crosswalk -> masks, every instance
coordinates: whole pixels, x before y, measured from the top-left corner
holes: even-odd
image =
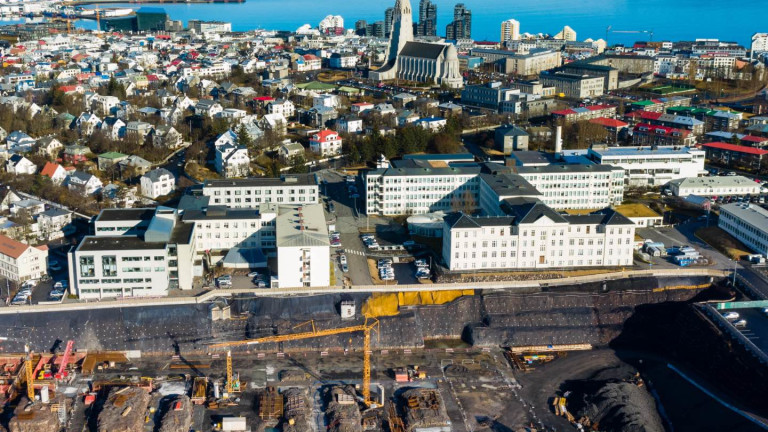
[[[345,254],[350,255],[357,255],[364,256],[366,255],[365,252],[357,250],[355,250],[345,249],[344,252]]]

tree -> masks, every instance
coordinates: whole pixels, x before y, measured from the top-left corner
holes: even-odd
[[[237,143],[241,146],[250,147],[253,143],[250,136],[247,131],[244,125],[242,123],[237,131]]]

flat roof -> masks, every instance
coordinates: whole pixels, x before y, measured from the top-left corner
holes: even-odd
[[[634,156],[657,155],[678,155],[689,154],[693,152],[702,152],[702,150],[690,147],[668,146],[646,147],[617,147],[593,148],[589,149],[589,152],[603,156]]]
[[[150,221],[155,213],[155,208],[138,208],[136,209],[103,209],[96,219],[96,221],[101,222],[135,220]]]
[[[593,164],[551,164],[553,165],[539,166],[523,166],[513,168],[520,174],[531,174],[535,173],[544,174],[560,173],[565,172],[579,173],[590,172],[602,172],[609,173],[615,170],[622,170],[624,169],[605,164],[601,165]]]
[[[651,209],[647,206],[637,203],[631,204],[624,204],[614,207],[614,210],[618,212],[626,217],[630,218],[647,217],[662,217],[660,215]]]
[[[297,247],[330,246],[329,235],[323,207],[320,203],[300,206],[279,206],[276,224],[276,245],[279,247]]]
[[[204,188],[212,187],[216,188],[237,187],[258,187],[281,186],[289,186],[293,185],[302,186],[310,186],[317,185],[316,174],[292,174],[286,175],[279,178],[255,178],[224,180],[206,180],[204,183]]]
[[[141,238],[133,236],[86,236],[81,242],[76,251],[84,252],[91,251],[117,251],[140,250],[163,250],[167,247],[165,242],[146,242]]]
[[[703,177],[695,177],[673,180],[672,183],[676,183],[681,187],[735,187],[752,186],[758,189],[762,186],[761,185],[746,177],[742,176],[707,176]]]
[[[727,204],[720,207],[721,211],[727,211],[740,219],[753,226],[761,228],[764,231],[768,231],[768,210],[767,210],[760,206],[754,204],[733,203]]]

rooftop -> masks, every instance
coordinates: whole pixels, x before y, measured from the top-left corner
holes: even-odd
[[[142,239],[138,237],[128,236],[88,236],[83,239],[78,247],[77,251],[117,251],[140,250],[164,250],[167,244],[163,242],[154,243],[150,242],[146,242]]]
[[[281,186],[293,185],[302,186],[308,186],[317,185],[317,180],[315,174],[292,174],[285,175],[280,178],[252,178],[232,180],[206,180],[204,183],[204,188],[248,187],[258,187]]]
[[[155,213],[155,209],[151,208],[138,208],[136,209],[103,209],[100,214],[96,218],[97,222],[121,221],[128,220],[143,220],[147,221],[151,220]]]
[[[312,204],[301,206],[282,206],[278,207],[278,215],[276,223],[277,238],[275,243],[279,247],[297,247],[330,246],[330,242],[323,207],[318,204]]]
[[[764,230],[768,230],[768,210],[765,209],[757,205],[749,204],[734,203],[721,206],[721,212],[724,211],[728,212],[741,219],[747,223],[754,226],[760,227]]]
[[[647,206],[637,203],[633,203],[631,204],[625,204],[614,207],[614,210],[625,216],[629,218],[636,218],[641,217],[645,218],[650,217],[660,217],[662,216],[652,210]]]

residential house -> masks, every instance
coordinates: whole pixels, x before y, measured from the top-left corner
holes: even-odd
[[[37,154],[47,158],[55,159],[64,146],[59,140],[52,136],[48,136],[40,139],[37,142]]]
[[[402,127],[406,126],[406,125],[414,123],[420,119],[419,115],[410,110],[403,110],[399,112],[396,118],[397,126]]]
[[[72,191],[85,196],[95,194],[103,187],[103,183],[95,176],[91,174],[78,171],[73,171],[67,179],[67,187]]]
[[[422,119],[415,122],[415,124],[420,126],[429,131],[434,132],[438,132],[447,125],[447,121],[445,118],[435,117],[430,117]]]
[[[152,167],[152,163],[141,157],[136,155],[131,155],[124,159],[119,162],[120,172],[124,177],[127,172],[131,176],[142,175],[149,171]]]
[[[0,188],[0,212],[4,212],[9,211],[11,207],[14,203],[22,200],[21,196],[9,188],[5,187]]]
[[[47,274],[48,250],[46,246],[33,247],[27,244],[16,241],[4,235],[0,235],[0,271],[1,276],[17,283],[29,280],[39,279]]]
[[[35,144],[36,140],[25,133],[20,131],[14,131],[5,138],[6,142],[5,148],[10,151],[18,153],[23,153],[30,152]]]
[[[173,192],[175,188],[175,178],[171,172],[163,168],[159,168],[150,171],[143,175],[140,180],[141,192],[142,195],[152,199],[167,195]]]
[[[223,107],[219,103],[212,100],[202,99],[194,106],[195,114],[202,116],[206,116],[212,118],[217,114],[223,111]]]
[[[104,96],[96,94],[90,98],[89,103],[88,109],[101,116],[106,116],[110,114],[113,108],[117,107],[120,102],[120,99],[114,96]]]
[[[16,202],[11,206],[10,211],[11,215],[19,215],[20,213],[24,213],[31,217],[34,217],[41,213],[45,211],[45,203],[39,200],[33,199],[23,199]]]
[[[85,136],[89,136],[99,127],[102,122],[100,118],[94,114],[87,112],[83,112],[77,117],[73,123],[73,128],[79,131],[81,135]]]
[[[117,152],[108,152],[98,155],[97,163],[99,170],[103,171],[118,163],[123,160],[128,158],[128,155]]]
[[[287,121],[285,117],[281,114],[267,114],[263,116],[259,125],[263,130],[271,130],[279,136],[285,135],[287,128]]]
[[[315,134],[309,140],[311,150],[322,157],[326,157],[335,156],[341,154],[342,148],[342,140],[337,132],[325,129]]]
[[[247,148],[243,146],[228,144],[216,147],[216,154],[215,165],[217,172],[227,178],[240,177],[247,176],[250,172],[250,159]]]
[[[137,142],[143,144],[146,140],[148,135],[152,133],[153,129],[153,125],[149,123],[138,121],[131,121],[127,123],[125,131],[125,138],[131,142]]]
[[[182,145],[182,135],[172,126],[159,126],[153,131],[152,139],[153,147],[175,149]]]
[[[88,160],[87,156],[90,152],[90,149],[87,147],[79,145],[68,145],[70,146],[65,146],[63,160],[71,164],[75,164],[87,161]]]
[[[338,133],[356,134],[361,133],[363,129],[363,121],[358,117],[350,115],[337,119],[336,124],[336,129]]]
[[[124,137],[126,132],[126,123],[121,119],[113,116],[104,118],[100,127],[100,130],[104,133],[111,139],[115,141],[120,139]]]
[[[69,231],[68,227],[72,220],[72,212],[58,208],[52,208],[39,214],[37,218],[38,229],[42,236],[48,240],[64,237],[65,231]]]
[[[25,157],[17,154],[13,154],[6,163],[6,171],[17,175],[22,174],[34,174],[37,170],[37,166],[31,161]]]
[[[50,178],[53,183],[57,185],[60,185],[66,180],[67,174],[66,170],[60,165],[56,163],[51,162],[47,162],[41,171],[40,175]]]
[[[285,118],[292,118],[295,114],[295,105],[290,100],[286,99],[277,99],[267,105],[267,112],[270,114],[281,114]]]
[[[303,157],[305,149],[300,143],[293,142],[286,140],[280,147],[278,152],[280,160],[285,164],[293,164],[299,157]]]
[[[314,127],[325,127],[330,124],[330,122],[338,117],[338,113],[335,109],[327,107],[314,107],[304,112],[304,117],[301,121],[304,123]]]

